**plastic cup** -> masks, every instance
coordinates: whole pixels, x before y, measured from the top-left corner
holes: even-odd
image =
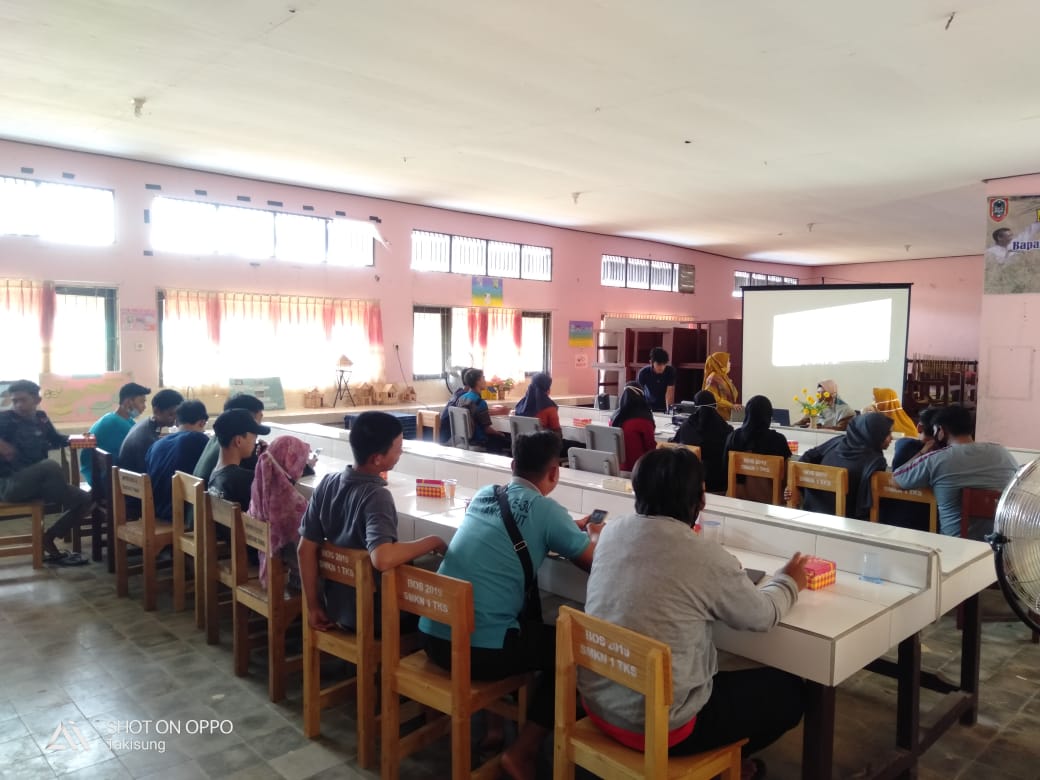
[[[881,561],[880,554],[876,552],[868,552],[863,554],[861,570],[861,580],[877,584],[884,582],[881,576]]]
[[[722,523],[716,520],[702,520],[700,524],[701,526],[701,536],[706,540],[721,543],[722,531]]]
[[[456,493],[457,481],[456,479],[447,479],[444,480],[446,496],[449,500],[454,501]]]

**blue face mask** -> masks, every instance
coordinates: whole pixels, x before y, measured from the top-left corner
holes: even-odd
[[[140,412],[135,408],[131,408],[129,411],[129,419],[133,420],[139,417]]]

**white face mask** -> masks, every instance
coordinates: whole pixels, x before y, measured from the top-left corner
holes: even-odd
[[[135,408],[131,407],[128,412],[129,416],[129,419],[133,420],[139,417],[140,412]]]

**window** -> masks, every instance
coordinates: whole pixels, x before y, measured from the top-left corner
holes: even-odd
[[[679,292],[679,264],[668,262],[611,255],[601,255],[601,286],[673,292]]]
[[[51,373],[64,375],[92,375],[119,370],[117,327],[116,290],[111,288],[55,286],[55,315],[51,353]]]
[[[0,234],[37,237],[44,240],[67,244],[101,246],[113,244],[115,240],[115,217],[114,196],[112,190],[15,178],[0,178]]]
[[[263,376],[276,370],[285,390],[305,390],[330,386],[334,377],[332,370],[341,354],[349,357],[353,363],[351,382],[372,381],[384,374],[381,314],[378,303],[361,300],[168,290],[160,292],[160,384],[182,387],[227,386],[229,378]]]
[[[43,287],[37,283],[12,280],[0,280],[0,332],[9,335],[4,340],[3,358],[0,379],[10,381],[25,378],[35,381],[42,369],[42,350],[41,327]],[[17,337],[9,336],[17,333]]]
[[[249,208],[191,201],[158,196],[152,202],[149,212],[152,248],[159,251],[183,254],[221,254],[256,259],[274,259],[303,264],[326,264],[350,267],[374,266],[374,242],[378,234],[371,222],[346,219],[331,219]]]
[[[445,366],[482,367],[489,378],[494,375],[518,379],[520,374],[528,375],[540,371],[548,371],[550,365],[551,317],[549,313],[493,308],[440,307],[416,306],[413,310],[413,379],[440,378]]]
[[[742,287],[748,287],[774,285],[797,285],[799,280],[797,278],[782,276],[765,274],[743,271],[735,271],[734,276],[733,297],[743,297]]]
[[[418,271],[433,271],[469,275],[514,278],[543,281],[551,281],[552,254],[551,248],[496,241],[417,230],[413,230],[411,269]]]

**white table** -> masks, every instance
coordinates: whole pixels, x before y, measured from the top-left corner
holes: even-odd
[[[715,640],[720,648],[804,677],[809,689],[803,746],[803,778],[831,777],[836,686],[863,667],[897,676],[896,754],[879,776],[895,777],[912,771],[920,754],[956,719],[973,724],[977,710],[980,640],[977,594],[995,580],[992,550],[982,543],[709,495],[705,513],[721,523],[722,541],[747,567],[774,570],[794,551],[810,552],[835,561],[839,571],[836,585],[818,592],[805,592],[779,626],[767,634],[738,632],[717,624]],[[464,518],[463,497],[483,485],[508,481],[509,458],[410,441],[389,482],[398,505],[401,539],[406,540],[433,533],[449,540]],[[921,673],[920,630],[961,602],[965,604],[961,678],[959,687]],[[553,497],[578,515],[601,507],[612,513],[632,512],[632,495],[624,490],[627,481],[565,470]],[[576,601],[584,601],[585,574],[565,561],[548,559],[538,572],[541,588]],[[414,495],[414,476],[458,479],[457,500],[419,498]],[[943,701],[943,712],[930,718],[932,728],[921,729],[920,690],[922,686],[957,692]],[[340,441],[336,430],[318,431],[310,428],[291,431],[312,444],[336,451]],[[858,576],[864,552],[879,554],[884,583],[863,583]],[[322,457],[318,468],[340,468],[348,461]],[[893,647],[898,647],[898,661],[893,664],[878,660]],[[307,491],[308,478],[298,484]]]

